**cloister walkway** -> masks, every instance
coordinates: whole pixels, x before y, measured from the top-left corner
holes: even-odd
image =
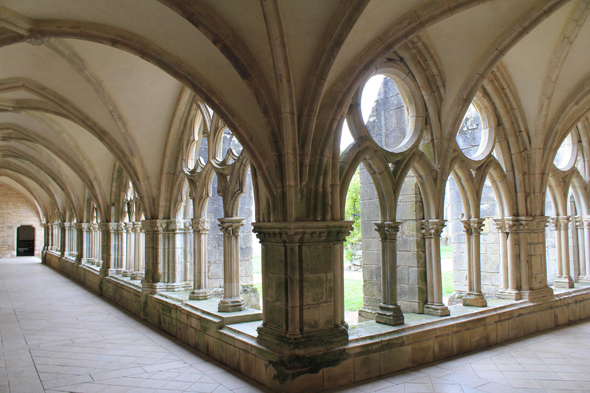
[[[233,373],[210,358],[190,349],[164,333],[159,332],[44,265],[36,258],[12,258],[0,260],[0,393],[70,392],[143,392],[251,392],[268,391],[259,384]]]
[[[141,322],[44,265],[35,258],[0,259],[0,392],[179,392],[249,392],[266,390],[254,382],[235,374],[206,356],[192,350]],[[380,391],[385,392],[563,392],[569,390],[590,391],[590,321],[588,321],[438,363],[355,385],[345,391],[364,392]]]

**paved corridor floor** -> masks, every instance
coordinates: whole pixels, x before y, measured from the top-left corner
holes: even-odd
[[[44,265],[36,258],[11,258],[0,261],[0,392],[22,393],[49,392],[208,392],[249,392],[266,391],[263,387],[244,377],[239,376],[210,358],[181,344],[169,336],[130,316],[111,304]]]
[[[40,263],[36,258],[0,259],[0,392],[192,392],[241,392],[266,391],[261,386],[232,372],[206,356],[192,350],[166,335],[153,329]],[[563,392],[569,390],[590,392],[590,321],[588,321],[427,366],[361,383],[339,391],[358,392],[529,392]]]

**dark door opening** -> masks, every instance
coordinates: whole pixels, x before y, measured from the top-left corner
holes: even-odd
[[[35,228],[31,226],[21,226],[17,228],[17,256],[34,256],[35,234]]]

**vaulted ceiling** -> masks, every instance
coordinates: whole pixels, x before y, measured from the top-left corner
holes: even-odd
[[[94,200],[108,219],[114,163],[122,165],[145,202],[147,216],[156,217],[167,138],[184,87],[196,92],[226,121],[269,182],[282,176],[275,157],[310,154],[288,148],[289,137],[308,142],[324,132],[322,121],[336,114],[337,98],[351,95],[379,59],[390,56],[409,39],[418,37],[427,44],[444,85],[439,121],[444,135],[451,139],[477,89],[492,69],[501,68],[510,81],[533,144],[548,144],[569,102],[576,100],[580,114],[590,109],[584,93],[590,82],[590,30],[588,1],[542,0],[413,0],[277,0],[89,0],[74,2],[67,0],[0,0],[0,181],[35,200],[46,216],[70,208],[81,221],[87,197]]]

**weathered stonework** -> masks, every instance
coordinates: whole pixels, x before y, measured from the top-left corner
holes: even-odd
[[[40,257],[43,244],[44,231],[41,225],[38,214],[26,199],[20,194],[11,188],[4,186],[0,186],[0,257],[12,257],[16,256],[17,239],[17,227],[20,225],[32,225],[35,229],[35,255]]]

